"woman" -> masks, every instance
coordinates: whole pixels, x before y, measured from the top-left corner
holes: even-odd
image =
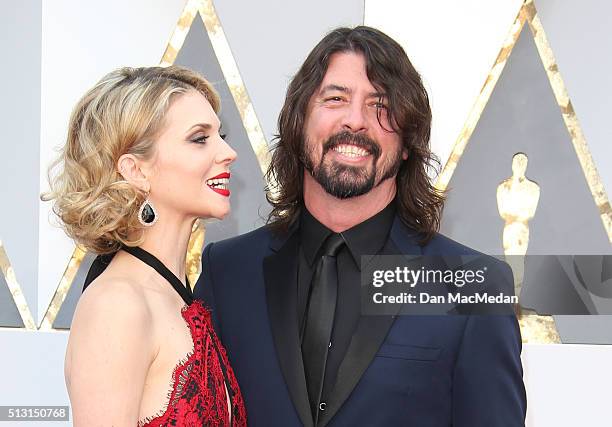
[[[73,319],[65,363],[65,375],[73,412],[74,425],[129,426],[189,425],[246,426],[245,408],[238,385],[223,348],[213,330],[209,313],[200,301],[192,301],[191,289],[184,279],[187,247],[193,224],[199,218],[224,218],[229,212],[229,166],[237,156],[219,133],[219,97],[207,81],[189,69],[173,67],[123,68],[108,74],[78,102],[70,120],[67,142],[57,164],[62,170],[51,182],[51,191],[44,199],[54,199],[54,208],[69,236],[89,250],[101,254],[111,254],[112,260],[87,288],[80,299]]]

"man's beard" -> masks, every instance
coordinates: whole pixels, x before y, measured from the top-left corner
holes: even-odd
[[[382,150],[377,142],[365,135],[351,133],[346,130],[330,137],[323,145],[321,159],[316,166],[313,158],[316,148],[310,145],[310,141],[306,140],[302,143],[301,157],[304,167],[323,188],[329,194],[339,199],[345,199],[359,196],[367,193],[380,183],[389,178],[396,176],[401,166],[402,160],[402,147],[400,146],[396,153],[390,153],[390,157],[382,164],[380,177],[377,181],[377,161],[382,154]],[[372,157],[372,168],[342,164],[332,161],[325,162],[325,156],[331,150],[341,144],[349,144],[366,149]]]

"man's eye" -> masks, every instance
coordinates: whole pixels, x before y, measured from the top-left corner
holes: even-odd
[[[332,96],[334,97],[329,97],[324,100],[327,101],[339,102],[343,100],[341,97],[337,96]]]
[[[378,109],[386,109],[388,108],[387,105],[381,102],[376,102],[378,103],[374,103],[373,106]]]

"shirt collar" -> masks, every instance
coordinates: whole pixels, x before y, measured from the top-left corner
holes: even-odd
[[[396,211],[396,204],[394,199],[382,210],[372,217],[364,221],[341,233],[353,258],[356,265],[360,268],[362,255],[376,255],[384,246],[387,240],[392,226]],[[303,252],[309,265],[313,265],[317,254],[323,243],[332,232],[332,231],[322,224],[304,207],[301,216],[300,238]]]
[[[322,244],[332,232],[332,231],[322,224],[304,207],[301,214],[300,239],[303,252],[309,265],[312,266],[316,256]]]

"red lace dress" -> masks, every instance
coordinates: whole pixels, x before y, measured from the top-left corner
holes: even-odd
[[[246,413],[243,399],[233,371],[229,364],[225,350],[214,331],[210,314],[200,301],[196,300],[184,307],[181,313],[189,327],[194,345],[194,351],[174,369],[172,380],[173,384],[169,396],[168,406],[162,414],[139,422],[139,427],[152,426],[225,426],[246,426]],[[231,400],[231,415],[228,410],[226,387]]]

